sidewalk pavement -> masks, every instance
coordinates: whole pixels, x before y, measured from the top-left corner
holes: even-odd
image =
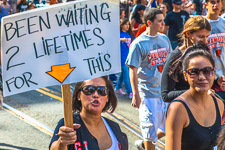
[[[51,137],[45,133],[42,132],[36,128],[19,118],[9,112],[5,110],[0,110],[0,149],[3,150],[47,150],[51,139]]]

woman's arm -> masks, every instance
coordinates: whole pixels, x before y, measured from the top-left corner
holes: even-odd
[[[174,52],[170,54],[167,59],[164,67],[162,75],[161,88],[161,92],[162,98],[164,102],[170,102],[174,100],[174,99],[182,94],[186,91],[188,90],[175,90],[176,82],[176,81],[172,79],[169,75],[169,72],[170,68],[174,62],[174,60],[173,59],[178,55],[180,54]]]
[[[147,7],[151,7],[150,6],[153,2],[153,0],[150,0],[147,5]]]
[[[169,107],[168,112],[167,110],[166,128],[165,150],[181,150],[181,141],[182,133],[183,129],[187,123],[187,119],[188,115],[186,110],[183,104],[179,102],[173,102]]]
[[[50,147],[50,150],[67,150],[67,145],[75,143],[77,139],[76,131],[74,129],[78,129],[80,126],[80,124],[73,124],[74,130],[73,128],[70,128],[65,126],[61,126],[59,129],[58,135],[56,136],[59,136],[58,140],[57,140],[53,142],[52,143]],[[54,133],[53,137],[55,135]]]
[[[125,38],[120,38],[120,41],[124,42],[128,42],[128,39],[124,37]]]
[[[134,27],[136,20],[135,22],[135,18],[133,18],[130,23],[131,24],[131,28],[133,32],[138,31],[142,24],[139,25],[139,27],[134,29],[133,27]]]

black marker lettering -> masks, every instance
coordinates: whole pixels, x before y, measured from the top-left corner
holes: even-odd
[[[87,47],[94,45],[95,44],[90,44],[89,46],[88,42],[90,39],[91,41],[91,37],[89,40],[88,38],[87,40],[86,33],[84,32],[89,31],[91,30],[83,30],[83,34],[86,42]]]
[[[63,51],[59,51],[59,52],[56,50],[62,46],[58,46],[57,48],[56,44],[57,46],[56,38],[58,38],[58,36],[53,38],[54,44],[54,49],[56,54],[59,53],[63,53]]]
[[[109,60],[110,56],[109,54],[105,54],[104,56],[104,60],[108,63],[109,67],[109,69],[105,69],[105,71],[109,71],[111,68],[111,64],[107,59],[106,57],[107,55]]]
[[[37,44],[33,43],[34,49],[35,50],[35,54],[36,58],[38,58],[43,56],[45,55],[42,55],[38,56],[37,49],[36,50],[36,45]]]
[[[26,72],[22,74],[28,87],[30,87],[29,82],[33,84],[37,85],[39,84],[32,81],[30,81],[31,77],[32,77],[32,73],[28,72]],[[29,76],[27,80],[26,74],[30,75]]]
[[[107,21],[111,22],[110,17],[110,15],[108,15],[112,12],[103,12],[104,5],[106,5],[107,8],[109,8],[109,5],[106,3],[102,3],[101,6],[101,10],[100,15],[101,13],[101,18],[104,20],[109,20]],[[102,16],[104,15],[106,14],[108,16],[105,18]]]
[[[40,30],[42,31],[43,30],[42,27],[42,21],[43,23],[47,29],[51,29],[50,23],[49,20],[48,12],[46,12],[46,14],[47,18],[46,16],[47,21],[47,25],[46,23],[42,17],[40,15],[39,18]]]
[[[30,34],[40,31],[38,30],[31,32],[30,27],[35,25],[37,24],[30,24],[30,19],[38,16],[33,16],[28,18],[27,17],[28,29],[28,33]]]
[[[102,37],[96,34],[96,30],[100,31],[98,32],[101,33],[101,29],[100,28],[96,28],[93,30],[93,34],[102,40],[102,43],[101,44],[97,43],[98,47],[99,46],[103,45],[105,41],[104,40]]]
[[[97,7],[98,6],[94,5],[95,11],[95,16],[93,12],[89,7],[89,12],[90,24],[92,24],[92,17],[95,19],[97,23],[99,23],[98,16]]]
[[[23,36],[27,34],[25,34],[19,35],[19,29],[25,28],[23,27],[25,26],[20,26],[19,28],[18,22],[26,20],[25,18],[20,20],[15,21],[17,30],[17,36],[18,38]]]
[[[82,59],[84,60],[87,60],[90,73],[92,75],[91,67],[90,64],[89,60],[92,59],[94,59],[94,57],[86,59]]]
[[[6,52],[7,55],[9,51],[14,48],[16,49],[16,51],[9,59],[7,63],[7,69],[5,70],[9,70],[9,68],[21,65],[26,64],[24,62],[19,64],[13,65],[10,66],[10,62],[15,55],[19,52],[19,47],[17,46],[13,46],[9,48]]]
[[[17,29],[12,27],[13,25],[14,24],[10,22],[10,23],[8,23],[4,24],[5,33],[6,35],[5,36],[7,41],[11,40],[14,36],[15,35],[17,30],[15,30]],[[9,29],[10,30],[13,29],[14,31],[11,37],[9,39],[8,34]],[[10,26],[8,29],[7,26],[9,24],[10,24]]]

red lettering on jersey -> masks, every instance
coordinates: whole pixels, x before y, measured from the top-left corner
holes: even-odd
[[[87,141],[83,141],[84,147],[85,145],[85,150],[88,150],[88,145]]]
[[[83,150],[80,148],[81,147],[81,143],[79,142],[75,142],[74,146],[75,150]],[[78,146],[79,146],[79,147],[78,147]]]
[[[121,145],[118,141],[118,146],[119,150],[121,150]]]

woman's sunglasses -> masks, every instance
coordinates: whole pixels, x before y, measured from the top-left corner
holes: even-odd
[[[187,73],[189,74],[191,78],[194,77],[199,76],[200,72],[202,71],[204,76],[207,77],[211,77],[213,74],[215,70],[214,68],[210,67],[206,67],[201,69],[197,68],[187,69],[186,72]]]
[[[94,93],[96,90],[98,94],[102,96],[104,96],[108,95],[108,91],[109,91],[107,87],[105,86],[98,86],[96,87],[91,85],[87,85],[83,87],[82,86],[81,91],[86,95],[90,95]]]

